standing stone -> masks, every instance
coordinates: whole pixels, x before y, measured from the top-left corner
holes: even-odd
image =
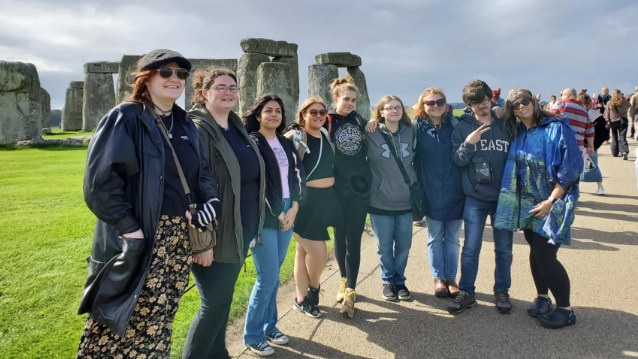
[[[256,99],[267,93],[273,93],[279,96],[283,100],[285,112],[287,120],[287,123],[294,121],[295,112],[292,112],[290,109],[296,108],[291,98],[288,93],[288,86],[290,69],[290,65],[288,64],[276,62],[264,62],[258,67],[257,74],[257,88]]]
[[[257,70],[262,63],[270,63],[270,57],[264,54],[244,53],[239,60],[237,71],[239,91],[239,112],[241,116],[248,112],[257,97],[257,83],[258,81]]]
[[[116,103],[118,104],[129,98],[132,92],[132,88],[126,84],[132,84],[134,80],[134,76],[130,74],[137,70],[137,61],[144,55],[123,55],[119,66],[118,77],[117,90]]]
[[[12,144],[20,141],[41,139],[42,119],[41,98],[41,88],[38,73],[35,65],[29,63],[0,61],[0,144]]]
[[[363,73],[359,67],[348,67],[347,70],[348,75],[352,80],[359,90],[357,103],[356,110],[362,117],[366,119],[370,119],[371,111],[369,95],[368,94],[366,81]]]
[[[288,95],[291,99],[293,105],[290,109],[286,107],[286,112],[290,114],[296,114],[299,104],[299,97],[300,93],[299,84],[299,68],[297,52],[298,45],[293,43],[289,43],[289,49],[292,50],[294,49],[294,56],[291,58],[285,58],[277,57],[272,60],[272,62],[277,62],[286,63],[290,65],[289,71],[288,86]]]
[[[50,120],[51,122],[51,101],[49,93],[44,89],[40,87],[40,96],[42,115],[41,114],[42,124],[41,128],[51,128]]]
[[[327,107],[331,107],[333,102],[332,94],[329,87],[332,82],[335,79],[339,77],[338,68],[334,65],[324,65],[314,64],[308,66],[308,79],[309,83],[308,88],[308,97],[318,96],[321,97]]]
[[[285,41],[278,41],[260,38],[245,38],[240,41],[240,45],[244,53],[256,53],[263,54],[274,57],[292,58],[296,56],[297,48],[297,44],[291,44]]]
[[[82,113],[82,131],[88,132],[94,130],[103,116],[115,106],[115,97],[113,77],[110,73],[87,73],[85,76]]]
[[[76,131],[82,129],[82,111],[83,105],[84,83],[83,81],[72,81],[69,86],[66,92],[65,104],[62,110],[61,121],[61,129],[64,131]]]
[[[119,71],[119,62],[90,62],[85,64],[84,65],[84,73],[104,73],[117,74]]]
[[[237,72],[238,64],[238,59],[188,59],[191,63],[191,77],[187,78],[185,89],[185,109],[188,110],[192,107],[191,102],[194,90],[192,84],[192,76],[196,70],[206,69],[211,66],[222,67],[230,69]],[[233,110],[236,112],[239,110],[239,101]]]

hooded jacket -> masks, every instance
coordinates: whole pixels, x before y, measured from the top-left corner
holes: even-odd
[[[123,338],[149,269],[159,221],[163,194],[166,156],[162,136],[153,117],[144,104],[125,102],[115,107],[99,122],[88,148],[83,188],[85,202],[97,218],[91,256],[87,259],[89,270],[78,314],[89,313],[94,320],[105,325],[118,335]],[[199,177],[193,200],[202,203],[217,197],[213,177],[195,126],[191,120],[180,107],[174,106],[173,111],[185,119],[184,130],[197,154],[199,165]],[[121,235],[139,230],[145,235],[143,240],[125,238]]]
[[[452,136],[453,150],[452,159],[455,164],[462,169],[462,184],[463,190],[466,195],[481,201],[492,202],[497,202],[500,190],[500,186],[509,149],[510,137],[503,127],[503,120],[497,118],[494,112],[492,112],[492,122],[489,130],[481,135],[481,140],[475,145],[464,142],[468,135],[480,127],[482,123],[477,120],[473,114],[466,114],[462,115],[459,122],[454,129]],[[475,174],[475,163],[490,162],[493,178],[492,182],[477,182]]]
[[[559,119],[551,117],[545,119],[541,125],[527,131],[521,123],[517,135],[512,141],[505,169],[494,222],[494,227],[512,231],[529,229],[548,239],[549,243],[570,245],[571,241],[571,226],[574,220],[576,206],[579,196],[579,180],[584,164],[578,144],[566,118]],[[552,206],[548,216],[542,219],[535,218],[533,213],[529,213],[538,203],[548,199],[556,184],[565,189],[565,193]]]
[[[280,229],[280,223],[278,217],[284,210],[284,201],[281,184],[282,182],[277,159],[266,138],[259,132],[252,132],[250,136],[257,146],[265,164],[266,183],[265,200],[267,209],[264,226],[267,228]],[[292,141],[277,133],[276,136],[283,148],[288,160],[288,183],[291,202],[297,201],[300,207],[305,200],[306,192],[306,176],[304,168]]]
[[[383,123],[379,123],[376,132],[366,132],[366,140],[368,144],[368,159],[372,175],[371,182],[371,190],[370,202],[371,212],[380,212],[374,210],[391,211],[398,211],[411,212],[412,204],[409,187],[405,182],[403,176],[391,151],[396,151],[399,158],[412,183],[416,182],[416,173],[413,167],[414,152],[413,148],[414,134],[412,127],[399,122],[399,130],[393,134]],[[394,148],[389,147],[382,134],[389,136],[394,141]]]
[[[452,132],[458,120],[454,117],[448,114],[440,129],[438,129],[429,121],[417,117],[417,133],[416,138],[417,144],[414,162],[418,180],[423,188],[426,198],[426,215],[434,220],[445,221],[462,219],[465,200],[465,195],[462,189],[461,172],[460,168],[454,164],[451,157],[453,152],[452,139]]]
[[[222,212],[233,215],[223,215],[219,224],[217,236],[217,242],[214,248],[214,261],[222,263],[244,263],[244,255],[249,249],[244,247],[249,244],[244,242],[240,206],[241,173],[239,163],[232,148],[223,135],[220,127],[207,109],[201,105],[195,105],[188,112],[197,127],[206,154],[209,159],[219,195],[223,207]],[[259,209],[258,242],[261,238],[260,234],[264,223],[265,209],[265,170],[264,163],[257,147],[248,135],[241,120],[232,110],[228,119],[229,126],[235,126],[244,137],[249,145],[254,151],[258,157],[260,169],[259,202]]]

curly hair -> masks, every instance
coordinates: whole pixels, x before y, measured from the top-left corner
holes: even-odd
[[[191,101],[191,105],[205,105],[206,100],[201,90],[209,90],[214,83],[216,78],[226,75],[232,78],[237,85],[237,77],[234,71],[230,69],[222,67],[217,67],[213,65],[203,70],[198,70],[193,73],[192,84],[194,91]]]

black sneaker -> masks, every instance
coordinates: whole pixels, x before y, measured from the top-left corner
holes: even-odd
[[[382,295],[383,299],[390,301],[394,301],[397,299],[396,295],[395,286],[390,284],[383,284],[382,291]]]
[[[265,333],[267,340],[275,344],[280,345],[284,345],[288,343],[289,342],[289,338],[280,331],[276,329],[275,330],[274,332],[269,334]]]
[[[253,353],[259,356],[265,357],[274,354],[274,349],[265,341],[263,342],[254,344],[246,345],[250,350]]]
[[[552,310],[552,303],[550,298],[541,297],[537,297],[532,304],[528,307],[527,311],[530,316],[536,318],[540,315],[547,314]]]
[[[311,304],[307,296],[304,301],[300,303],[299,303],[295,297],[294,302],[293,309],[294,309],[314,318],[318,318],[322,315],[320,311],[315,305]]]
[[[396,285],[395,288],[399,300],[409,300],[411,299],[411,295],[409,290],[408,289],[405,285],[406,284],[402,284],[400,285]]]
[[[623,153],[622,156],[623,156],[623,160],[628,160],[628,153]]]
[[[576,322],[576,318],[573,310],[567,310],[560,308],[555,308],[554,310],[546,314],[539,315],[537,319],[542,326],[548,328],[553,329],[557,329],[568,326],[574,325]]]
[[[310,286],[309,287],[307,299],[312,305],[317,306],[318,306],[319,302],[319,297],[321,290],[319,285],[319,288],[314,288]]]
[[[448,303],[447,309],[449,313],[454,314],[460,313],[467,309],[474,307],[478,304],[477,303],[474,297],[468,294],[464,291],[460,291],[454,299],[453,301]]]
[[[496,309],[502,314],[507,314],[511,312],[512,310],[512,305],[510,301],[509,294],[506,292],[500,291],[494,293],[495,299]]]

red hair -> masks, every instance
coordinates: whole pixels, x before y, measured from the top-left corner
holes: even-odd
[[[159,71],[156,69],[143,70],[145,71],[134,72],[130,74],[135,76],[133,84],[128,84],[129,87],[133,88],[132,95],[126,100],[128,101],[138,103],[148,103],[153,104],[150,94],[147,87],[147,83],[149,79],[155,75]]]

